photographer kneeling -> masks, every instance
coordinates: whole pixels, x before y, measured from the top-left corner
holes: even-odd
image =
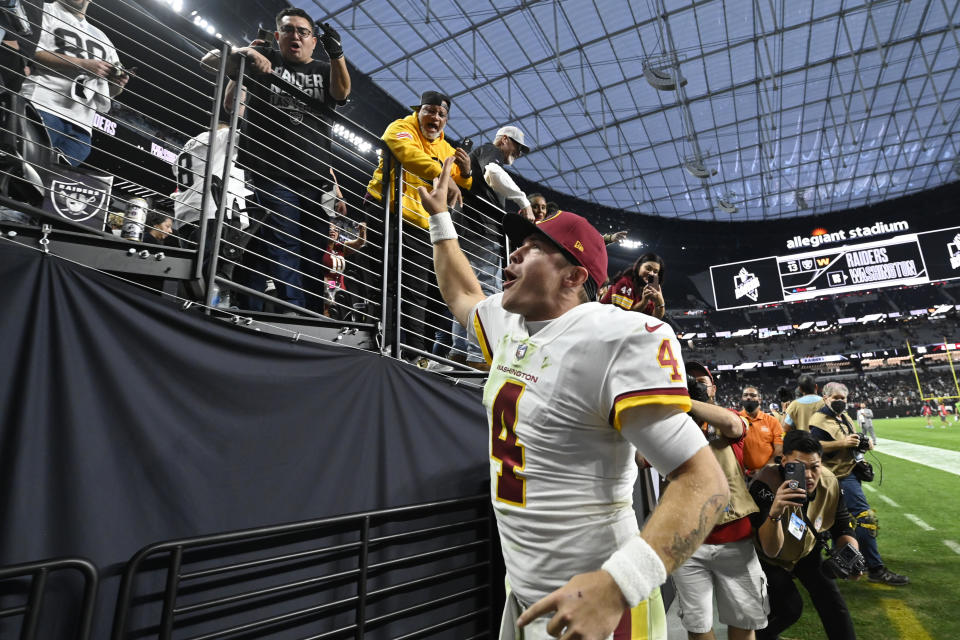
[[[876,514],[867,501],[860,482],[873,480],[873,469],[864,459],[864,453],[873,448],[871,441],[858,435],[852,421],[846,413],[848,390],[846,386],[837,382],[829,382],[823,389],[824,406],[817,410],[810,418],[809,425],[810,434],[822,443],[823,451],[823,463],[838,479],[842,489],[846,506],[855,519],[855,535],[866,561],[869,580],[894,586],[902,586],[909,583],[909,579],[886,568],[879,553],[877,544],[878,524]]]
[[[863,561],[853,534],[854,522],[842,498],[842,491],[836,477],[821,464],[822,446],[809,432],[794,430],[784,435],[782,463],[769,465],[758,471],[750,485],[750,492],[760,511],[750,516],[755,529],[755,546],[766,577],[770,610],[766,628],[756,632],[757,640],[774,639],[799,619],[802,612],[802,599],[793,581],[794,577],[800,580],[814,604],[829,640],[848,640],[856,637],[847,606],[832,576],[856,578],[863,572]],[[829,560],[824,560],[825,537],[833,537],[835,551]]]

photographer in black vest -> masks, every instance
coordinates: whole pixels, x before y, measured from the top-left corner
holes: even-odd
[[[877,547],[878,522],[876,514],[867,501],[861,485],[862,481],[870,482],[873,478],[872,468],[864,459],[864,453],[874,447],[869,438],[861,438],[856,432],[853,421],[846,413],[848,390],[846,386],[837,382],[830,382],[824,386],[823,394],[824,405],[810,416],[809,431],[823,446],[823,463],[837,478],[843,491],[847,508],[856,520],[855,535],[866,561],[869,580],[894,586],[902,586],[909,583],[909,578],[886,569]]]
[[[759,509],[752,517],[756,550],[766,577],[770,610],[766,628],[755,632],[758,640],[774,640],[801,617],[803,603],[794,581],[798,579],[807,591],[818,613],[829,640],[850,640],[856,637],[848,609],[835,581],[829,575],[856,579],[862,572],[863,564],[853,532],[854,522],[842,498],[842,491],[836,477],[821,464],[822,446],[809,432],[794,430],[784,435],[782,463],[769,465],[758,471],[750,485],[750,492]],[[801,464],[805,486],[785,477],[787,463]],[[835,552],[829,560],[824,559],[825,538],[832,538]]]

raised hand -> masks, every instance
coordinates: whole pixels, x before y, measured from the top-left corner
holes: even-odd
[[[424,187],[418,187],[418,191],[421,201],[427,213],[431,215],[448,210],[448,197],[449,185],[453,184],[450,178],[452,167],[454,161],[452,157],[445,159],[443,165],[443,169],[440,175],[433,180],[433,188],[429,191]]]
[[[331,60],[339,58],[343,56],[343,50],[339,33],[328,23],[317,23],[317,28],[323,31],[318,37],[321,44]]]

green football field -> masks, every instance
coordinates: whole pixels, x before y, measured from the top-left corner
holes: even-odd
[[[859,582],[842,582],[840,586],[852,615],[858,636],[861,640],[960,640],[960,484],[960,476],[882,453],[882,445],[873,460],[874,466],[882,465],[883,476],[881,485],[879,475],[864,493],[879,517],[879,549],[886,565],[896,572],[908,575],[912,583],[903,588],[869,583],[864,576]],[[934,430],[925,428],[926,422],[922,417],[879,420],[874,422],[878,438],[895,440],[960,452],[960,425],[948,416],[947,428],[941,429],[938,416],[933,419]],[[820,640],[826,636],[807,597],[802,619],[783,634],[783,639]]]

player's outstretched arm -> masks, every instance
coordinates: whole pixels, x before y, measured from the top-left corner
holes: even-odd
[[[733,440],[739,439],[744,433],[744,420],[737,414],[717,405],[691,399],[691,414],[695,420],[713,425],[724,436]]]
[[[467,259],[460,248],[456,232],[448,211],[448,188],[453,162],[453,157],[445,159],[440,176],[433,181],[433,189],[429,191],[424,187],[417,187],[424,208],[430,215],[430,231],[434,254],[434,267],[440,291],[451,312],[462,326],[467,326],[468,317],[474,306],[485,298],[479,283]]]

